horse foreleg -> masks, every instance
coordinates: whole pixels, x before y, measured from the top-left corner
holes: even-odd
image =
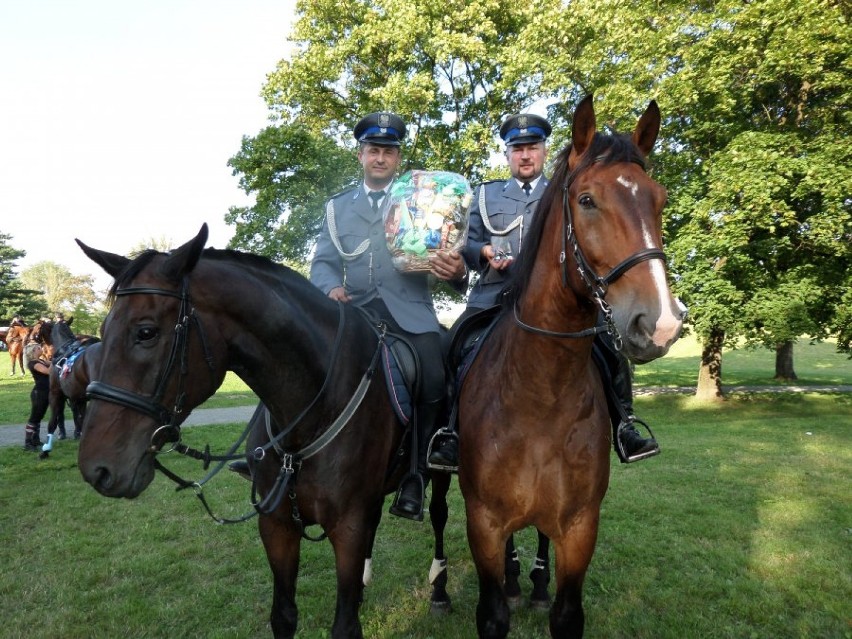
[[[556,595],[550,614],[550,630],[552,636],[568,639],[580,639],[584,630],[584,612],[582,602],[582,588],[585,575],[592,558],[596,542],[599,517],[598,512],[584,514],[577,518],[565,535],[560,540],[553,539],[556,556]]]
[[[429,506],[430,519],[432,526],[435,544],[434,549],[434,557],[430,568],[429,581],[432,587],[431,600],[431,613],[436,614],[445,614],[451,611],[451,600],[446,589],[448,579],[447,570],[448,563],[444,548],[444,535],[446,524],[448,520],[448,510],[447,495],[450,487],[452,474],[448,473],[432,472],[432,491]]]
[[[489,516],[473,508],[468,501],[467,508],[467,532],[469,545],[477,570],[479,586],[479,598],[476,610],[476,622],[479,639],[503,639],[507,636],[510,625],[510,610],[505,597],[503,586],[504,570],[505,566],[504,555],[508,537],[494,525],[488,525]]]
[[[537,531],[538,537],[538,545],[535,563],[530,573],[529,577],[532,582],[533,586],[532,592],[530,598],[530,607],[537,610],[545,610],[549,609],[551,601],[548,589],[550,578],[549,551],[549,538],[540,531]]]
[[[362,639],[363,635],[359,617],[359,610],[363,597],[363,571],[371,538],[374,534],[378,522],[371,526],[357,511],[347,518],[343,518],[336,522],[334,528],[328,530],[328,537],[334,550],[337,579],[337,601],[331,635],[332,639]],[[371,515],[377,509],[369,508]]]
[[[298,612],[295,600],[297,578],[299,566],[300,535],[293,525],[284,522],[274,515],[260,515],[259,522],[260,534],[273,576],[273,597],[270,621],[273,636],[277,639],[291,639],[295,635],[298,619]]]

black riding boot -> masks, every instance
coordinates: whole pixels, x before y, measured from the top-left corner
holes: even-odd
[[[44,444],[40,438],[40,423],[32,427],[33,429],[32,444],[37,447],[38,447]]]
[[[30,452],[37,451],[37,445],[33,441],[33,436],[35,432],[35,427],[31,424],[27,424],[25,427],[25,437],[24,450]]]
[[[412,445],[411,455],[416,457],[416,472],[410,473],[403,478],[400,488],[390,509],[391,514],[421,522],[423,518],[425,488],[429,481],[429,477],[426,459],[428,444],[433,433],[437,417],[443,400],[438,401],[421,405],[417,412],[417,424],[415,436]]]
[[[632,380],[632,373],[629,362],[623,355],[617,352],[616,357],[617,361],[613,367],[612,386],[621,408],[615,414],[611,413],[612,421],[615,428],[615,445],[617,454],[623,463],[628,463],[638,461],[659,454],[660,448],[653,436],[646,438],[636,429],[634,423],[638,422],[647,428],[647,424],[635,417],[633,413]]]

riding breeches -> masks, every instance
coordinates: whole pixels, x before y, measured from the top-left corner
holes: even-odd
[[[30,395],[31,399],[31,411],[28,422],[30,424],[38,426],[44,417],[47,411],[49,402],[49,391],[37,388],[33,388]]]

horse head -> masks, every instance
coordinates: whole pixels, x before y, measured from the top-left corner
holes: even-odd
[[[109,293],[111,308],[103,324],[99,358],[111,364],[100,368],[99,379],[91,379],[87,391],[90,401],[79,451],[79,465],[84,478],[104,495],[131,498],[141,493],[153,480],[156,454],[165,443],[179,439],[179,426],[191,409],[214,393],[222,379],[210,374],[190,375],[191,361],[205,361],[212,370],[212,359],[206,349],[200,323],[189,297],[189,278],[199,259],[207,238],[206,223],[195,238],[167,254],[149,250],[132,259],[91,248],[77,240],[84,253],[116,279]]]
[[[671,293],[666,278],[665,256],[662,250],[662,212],[667,196],[665,188],[652,179],[645,170],[646,158],[653,148],[660,129],[660,110],[653,100],[640,118],[631,136],[604,135],[596,131],[596,120],[592,96],[588,96],[578,106],[574,114],[571,143],[567,150],[564,202],[569,221],[567,232],[569,248],[575,259],[575,284],[586,288],[620,338],[626,355],[636,362],[646,362],[664,355],[679,336],[682,328],[682,309]]]

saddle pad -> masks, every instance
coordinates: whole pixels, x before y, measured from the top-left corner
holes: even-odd
[[[413,410],[413,390],[418,374],[418,364],[416,356],[408,343],[393,335],[386,334],[382,344],[382,365],[385,375],[389,397],[396,413],[403,425],[407,426],[412,416]]]

